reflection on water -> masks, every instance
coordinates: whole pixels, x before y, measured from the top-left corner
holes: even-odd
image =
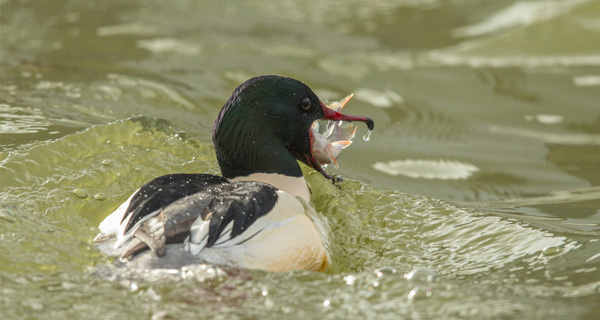
[[[136,21],[136,22],[121,24],[105,26],[100,27],[96,29],[96,34],[101,37],[113,36],[120,35],[143,36],[150,36],[162,34],[162,30],[155,26],[141,22]]]
[[[531,25],[545,20],[549,20],[568,13],[570,9],[590,0],[574,0],[572,1],[537,1],[517,2],[499,11],[480,23],[459,28],[453,31],[455,36],[462,37],[473,37],[518,27]]]
[[[136,43],[139,47],[155,53],[178,54],[196,56],[200,54],[201,49],[197,44],[193,43],[188,43],[171,38],[156,38],[158,39],[140,40]]]
[[[379,91],[374,89],[366,88],[360,88],[355,91],[356,99],[361,100],[370,104],[376,107],[385,108],[389,108],[395,105],[403,103],[403,98],[397,93],[390,90]]]
[[[41,130],[46,130],[49,123],[43,116],[41,111],[33,108],[13,107],[7,104],[0,104],[0,116],[3,120],[0,120],[0,134],[20,134],[35,133]]]
[[[583,87],[590,86],[600,86],[600,75],[584,75],[582,76],[578,76],[573,78],[573,81],[575,85],[580,86],[585,86]]]
[[[3,1],[0,98],[0,318],[15,319],[31,316],[65,319],[91,314],[110,319],[126,314],[134,318],[279,318],[282,313],[301,318],[535,318],[545,317],[595,319],[598,315],[600,204],[600,148],[600,47],[598,43],[600,2],[591,0],[481,1],[402,0],[398,1],[240,1],[215,4],[207,1],[102,1],[61,0],[33,3]],[[368,115],[378,124],[368,142],[358,139],[341,155],[336,173],[348,178],[337,188],[306,167],[315,206],[331,220],[335,264],[327,274],[297,272],[282,274],[228,270],[208,282],[201,271],[147,279],[115,275],[108,269],[86,269],[111,262],[90,244],[98,222],[130,193],[151,177],[170,172],[219,172],[210,143],[212,123],[224,101],[239,83],[257,74],[278,74],[296,77],[311,86],[323,100],[337,100],[353,92],[357,96],[344,109],[346,113]],[[359,135],[371,134],[359,127]]]
[[[453,160],[424,160],[418,159],[416,160],[409,159],[405,160],[398,160],[385,163],[381,162],[377,162],[372,165],[375,169],[394,176],[399,175],[404,175],[413,178],[438,179],[447,180],[467,179],[480,169],[471,164]]]

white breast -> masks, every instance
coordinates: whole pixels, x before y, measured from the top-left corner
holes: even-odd
[[[323,271],[330,263],[326,225],[323,217],[319,217],[312,207],[305,201],[279,189],[278,194],[278,201],[270,213],[260,218],[241,234],[228,241],[230,230],[229,225],[214,246],[206,248],[206,240],[195,244],[195,240],[205,239],[209,221],[203,221],[193,226],[190,237],[186,242],[184,248],[209,263],[231,265],[246,268],[273,271],[306,270]]]

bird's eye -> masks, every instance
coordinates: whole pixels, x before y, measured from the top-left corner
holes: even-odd
[[[302,101],[302,105],[301,105],[303,110],[307,110],[310,109],[311,105],[311,101],[308,97],[306,98]]]

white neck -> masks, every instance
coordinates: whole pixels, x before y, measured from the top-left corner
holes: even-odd
[[[292,177],[280,174],[272,173],[254,173],[248,176],[232,178],[235,181],[257,181],[267,183],[294,196],[299,197],[310,203],[310,192],[306,181],[303,176],[297,177]]]

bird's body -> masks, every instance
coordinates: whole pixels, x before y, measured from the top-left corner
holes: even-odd
[[[310,192],[296,160],[303,161],[327,176],[313,156],[310,129],[313,122],[321,118],[354,121],[366,121],[371,130],[373,125],[370,119],[342,115],[326,108],[308,87],[296,80],[274,76],[264,76],[251,79],[238,87],[219,114],[213,130],[213,140],[223,177],[205,174],[175,174],[159,177],[145,184],[100,224],[100,233],[95,240],[99,247],[109,255],[118,256],[129,266],[143,268],[177,268],[192,264],[205,263],[271,271],[306,270],[323,271],[331,262],[328,247],[327,226],[310,205]]]

